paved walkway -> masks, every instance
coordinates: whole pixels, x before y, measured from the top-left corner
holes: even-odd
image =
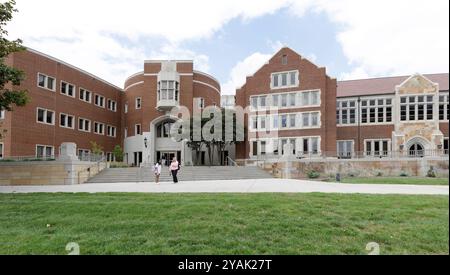
[[[0,193],[98,193],[121,192],[156,193],[264,193],[268,192],[279,193],[345,193],[349,194],[353,193],[368,194],[406,194],[429,195],[449,195],[449,186],[407,185],[397,185],[389,184],[385,185],[363,184],[345,184],[279,179],[260,179],[256,180],[250,180],[210,181],[184,182],[177,184],[163,183],[159,186],[153,183],[120,183],[92,184],[57,186],[0,186]]]

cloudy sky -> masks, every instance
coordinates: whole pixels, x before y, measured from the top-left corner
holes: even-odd
[[[236,87],[242,85],[246,75],[250,75],[262,65],[282,46],[289,46],[318,65],[327,67],[328,74],[339,79],[345,79],[410,74],[417,72],[426,73],[449,72],[449,0],[188,0],[129,0],[125,1],[109,0],[17,0],[18,13],[8,27],[10,38],[21,38],[27,46],[56,57],[90,72],[121,87],[126,77],[143,69],[143,59],[193,59],[196,69],[212,74],[221,81],[223,94],[234,94]]]

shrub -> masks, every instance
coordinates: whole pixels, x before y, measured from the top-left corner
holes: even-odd
[[[376,174],[376,177],[382,177],[383,175],[384,174],[380,171],[379,170]]]
[[[436,178],[436,173],[433,166],[431,166],[427,173],[427,177],[434,178]]]
[[[320,175],[317,171],[311,170],[313,171],[309,171],[307,174],[308,178],[311,179],[316,179],[320,177]]]
[[[400,177],[408,177],[408,174],[405,172],[403,171],[400,173]]]

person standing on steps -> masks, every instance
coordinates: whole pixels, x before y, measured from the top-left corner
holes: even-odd
[[[177,174],[180,168],[179,162],[178,162],[176,157],[174,157],[169,167],[169,170],[173,178],[173,182],[174,184],[178,183],[178,181]]]
[[[161,173],[161,164],[159,160],[155,165],[154,167],[155,181],[157,185],[159,185],[159,181]]]

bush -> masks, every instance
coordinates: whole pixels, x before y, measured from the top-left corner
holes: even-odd
[[[320,177],[320,175],[317,171],[311,170],[313,171],[309,171],[307,174],[308,178],[311,179],[316,179]]]
[[[383,175],[384,174],[380,171],[379,170],[376,174],[376,177],[382,177]]]
[[[434,178],[436,178],[436,173],[433,166],[431,166],[427,173],[427,177]]]
[[[403,171],[400,173],[400,177],[408,177],[408,174],[405,172]]]

